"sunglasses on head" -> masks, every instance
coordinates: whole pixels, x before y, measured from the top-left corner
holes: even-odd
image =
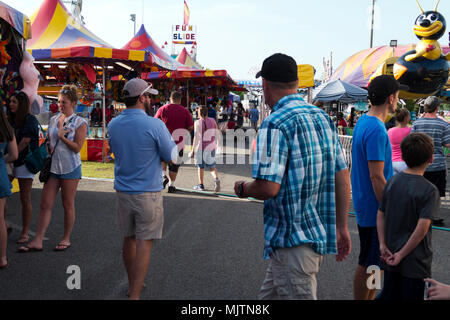
[[[66,94],[71,92],[71,90],[67,89],[63,89],[59,91],[59,93]]]

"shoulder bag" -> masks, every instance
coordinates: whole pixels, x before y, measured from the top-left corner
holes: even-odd
[[[40,182],[45,183],[49,180],[53,153],[54,153],[58,144],[59,140],[58,138],[58,140],[56,143],[52,153],[45,158],[43,165],[40,171],[39,178]]]
[[[27,156],[25,157],[24,161],[25,165],[29,171],[33,174],[35,174],[39,172],[42,168],[46,159],[48,156],[47,146],[46,146],[48,139],[41,125],[39,123],[39,126],[42,131],[43,132],[46,139],[45,140],[39,147],[34,150],[31,150],[29,144],[28,146],[29,152]]]

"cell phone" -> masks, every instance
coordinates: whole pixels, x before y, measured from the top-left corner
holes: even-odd
[[[427,282],[425,282],[424,295],[424,300],[427,300],[428,298],[428,291],[430,284]]]
[[[63,123],[63,128],[66,129],[66,126],[69,124],[66,122]],[[68,138],[69,132],[65,134],[64,137],[67,138]]]

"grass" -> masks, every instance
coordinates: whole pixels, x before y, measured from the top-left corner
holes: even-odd
[[[95,178],[99,178],[114,179],[114,163],[106,163],[87,161],[82,161],[82,173],[84,177]]]

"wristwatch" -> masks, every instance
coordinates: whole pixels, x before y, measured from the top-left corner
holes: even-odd
[[[241,182],[238,186],[238,190],[237,195],[238,197],[243,198],[244,196],[244,194],[245,182]]]

